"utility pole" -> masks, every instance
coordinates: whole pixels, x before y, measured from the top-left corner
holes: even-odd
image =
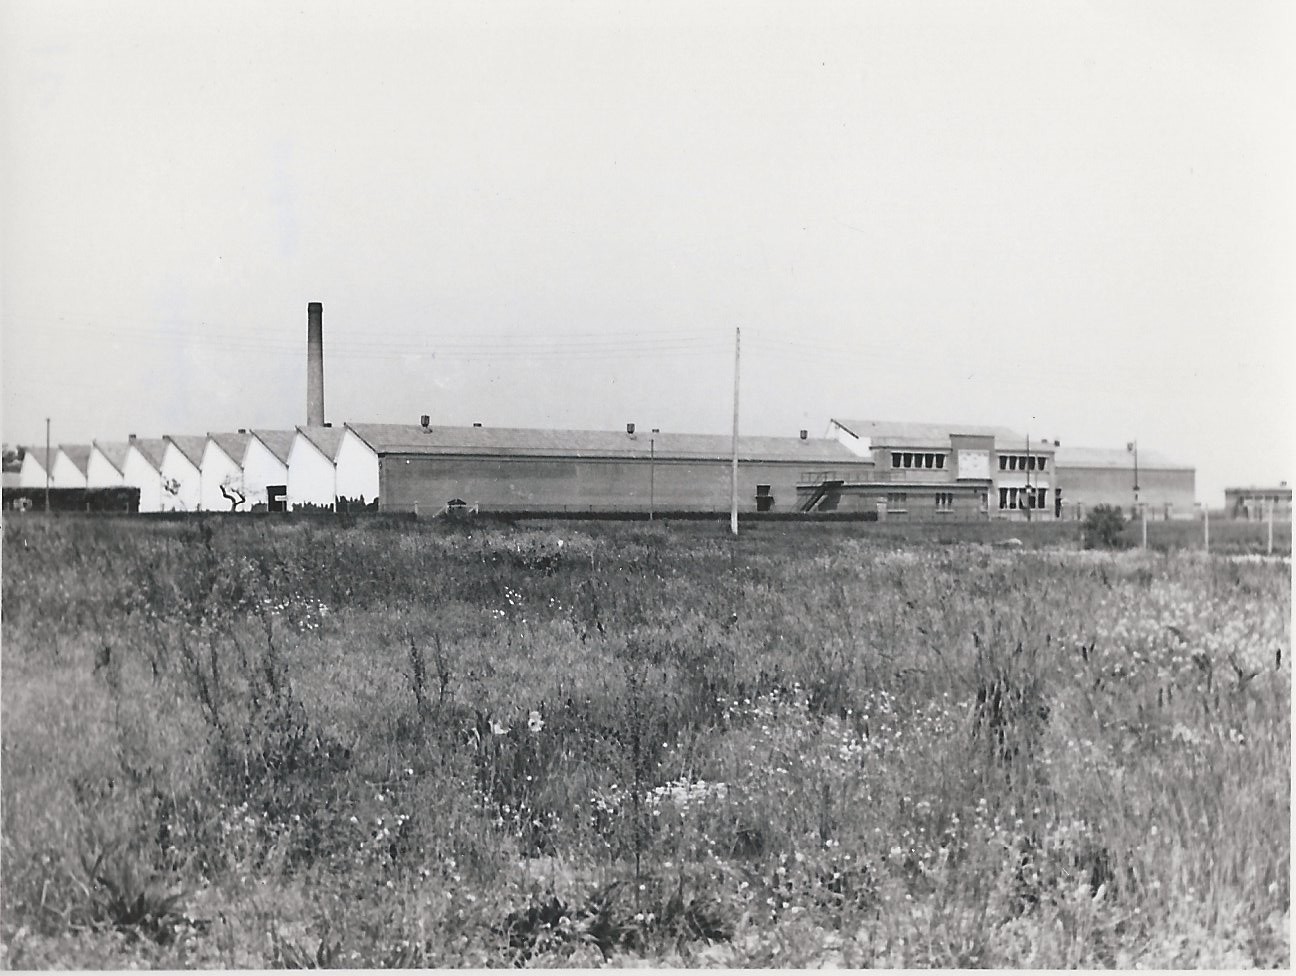
[[[1204,546],[1206,554],[1209,555],[1210,547],[1209,514],[1209,506],[1204,504],[1203,506],[1204,520]]]
[[[1032,519],[1032,514],[1034,499],[1031,488],[1030,472],[1033,466],[1032,459],[1030,453],[1030,443],[1029,432],[1026,437],[1026,519],[1029,523]]]
[[[649,521],[654,521],[655,483],[655,434],[660,430],[654,427],[650,433],[650,494]]]
[[[46,449],[44,461],[45,475],[46,480],[45,489],[44,507],[47,515],[50,510],[50,489],[51,475],[50,444],[50,418],[46,418]]]
[[[1268,499],[1268,531],[1267,554],[1272,556],[1273,550],[1273,530],[1275,501],[1272,499]]]
[[[1134,512],[1142,524],[1142,547],[1146,549],[1146,521],[1141,510],[1139,502],[1138,452],[1137,438],[1127,445],[1127,449],[1133,453],[1134,469],[1134,482],[1133,486],[1134,498]]]
[[[735,537],[738,533],[738,443],[739,421],[739,386],[740,364],[740,328],[735,329],[735,360],[733,410],[732,471],[731,486],[731,532]]]

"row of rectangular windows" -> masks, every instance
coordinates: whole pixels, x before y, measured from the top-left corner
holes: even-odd
[[[1009,470],[1026,470],[1031,471],[1038,470],[1042,471],[1046,469],[1047,458],[1043,456],[1027,455],[1011,455],[999,454],[999,467],[1000,471]]]
[[[1040,488],[1008,488],[1000,487],[999,492],[999,506],[1000,510],[1024,508],[1042,509],[1046,507],[1048,489]]]
[[[892,452],[892,468],[912,468],[943,469],[945,464],[945,455],[937,453]]]
[[[953,510],[954,494],[950,492],[937,492],[934,496],[936,510]],[[907,501],[907,492],[891,492],[886,495],[888,508],[900,507],[905,505]]]

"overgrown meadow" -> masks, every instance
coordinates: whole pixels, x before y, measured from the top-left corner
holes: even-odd
[[[715,524],[453,525],[404,522],[142,521],[11,517],[4,526],[0,950],[8,968],[604,965],[857,966],[1289,966],[1291,563],[1172,552],[1086,553],[1064,538],[1040,549],[887,541],[864,526],[755,528],[733,544]]]

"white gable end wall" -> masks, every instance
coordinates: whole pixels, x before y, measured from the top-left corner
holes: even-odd
[[[379,492],[379,466],[377,453],[353,431],[346,429],[339,447],[336,468],[336,493],[339,498],[346,498],[368,504],[377,499]]]
[[[87,487],[112,487],[124,485],[123,475],[103,454],[98,447],[93,447],[87,465]]]
[[[47,482],[46,473],[33,452],[24,455],[20,470],[19,485],[24,488],[44,488]]]
[[[140,489],[139,512],[155,512],[161,510],[161,487],[159,471],[133,447],[128,451],[124,465],[124,484]]]
[[[161,469],[161,511],[199,511],[201,503],[201,477],[199,469],[193,465],[173,443],[168,443],[164,452]]]
[[[255,505],[268,506],[267,485],[288,485],[288,468],[258,438],[253,438],[249,443],[243,466],[243,489],[249,510]]]
[[[86,477],[63,452],[59,451],[55,456],[52,475],[52,486],[59,488],[86,488]]]
[[[239,463],[233,459],[213,440],[208,439],[204,450],[200,472],[200,504],[204,511],[247,511],[249,507],[245,501],[233,508],[230,500],[220,490],[224,487],[242,496],[243,470]]]
[[[305,505],[332,507],[336,501],[336,469],[334,463],[323,454],[305,435],[298,433],[294,439],[289,453],[287,486],[289,509]]]

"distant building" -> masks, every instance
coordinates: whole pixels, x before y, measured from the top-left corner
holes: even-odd
[[[243,459],[243,488],[249,510],[285,511],[287,507],[288,461],[296,430],[255,430],[250,432],[250,439]]]
[[[348,424],[349,428],[378,458],[379,508],[385,511],[417,511],[429,515],[461,502],[484,512],[552,511],[557,512],[728,512],[731,504],[732,441],[729,436],[638,431],[630,424],[625,432],[367,424]],[[739,439],[739,507],[741,512],[833,510],[842,503],[841,485],[867,478],[873,462],[856,456],[831,439],[744,436]]]
[[[204,436],[184,435],[164,435],[166,446],[163,454],[161,470],[161,510],[192,512],[201,510],[201,463],[207,440]]]
[[[873,460],[871,480],[843,486],[844,496],[858,500],[861,507],[875,506],[880,517],[911,519],[951,519],[962,518],[1051,519],[1055,517],[1054,445],[1050,441],[994,426],[832,419],[836,439],[856,455]]]
[[[244,489],[243,465],[245,456],[251,437],[245,429],[232,433],[209,433],[203,451],[200,464],[200,508],[205,511],[246,511],[251,510]]]
[[[357,428],[373,427],[376,432],[376,439],[381,441],[383,425],[356,425],[346,424],[343,429],[343,436],[338,448],[336,468],[336,489],[338,498],[365,505],[375,502],[379,498],[380,469],[378,451]]]
[[[1127,515],[1134,513],[1135,455],[1131,449],[1074,447],[1058,447],[1057,458],[1058,486],[1063,496],[1063,513],[1066,518],[1083,518],[1096,504],[1119,506]],[[1155,451],[1140,449],[1137,456],[1138,501],[1148,519],[1192,518],[1195,513],[1195,470],[1192,466],[1175,461]]]
[[[162,511],[162,464],[167,445],[163,438],[138,438],[133,434],[129,437],[123,472],[123,483],[140,489],[139,511],[143,513]]]
[[[93,441],[87,467],[87,487],[111,487],[125,485],[125,461],[130,446],[129,442],[105,442]]]
[[[60,445],[54,458],[53,467],[53,488],[87,488],[87,471],[91,449],[91,445]]]
[[[342,437],[342,430],[331,426],[297,427],[289,454],[287,493],[289,509],[309,508],[334,509],[337,497],[336,476],[336,460]]]
[[[1271,506],[1273,517],[1276,521],[1292,521],[1293,489],[1282,481],[1277,487],[1233,487],[1225,489],[1225,507],[1227,516],[1232,519],[1253,520],[1268,520]]]

